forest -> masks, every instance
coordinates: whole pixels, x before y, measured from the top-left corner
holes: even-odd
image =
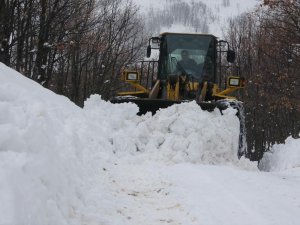
[[[160,28],[156,25],[160,20],[166,26],[175,22],[194,27],[196,32],[208,32],[208,21],[213,21],[218,18],[201,2],[193,1],[189,4],[179,1],[170,9],[166,8],[159,11],[150,10],[147,16],[154,19],[146,21],[144,16],[139,13],[139,9],[133,2],[124,0],[0,0],[0,61],[58,94],[65,95],[78,105],[83,106],[85,100],[92,94],[100,94],[103,99],[107,100],[114,96],[123,87],[119,79],[121,71],[125,68],[136,63],[144,58],[149,34],[154,33]],[[237,58],[235,65],[239,70],[239,74],[247,80],[245,91],[241,92],[241,100],[245,103],[246,115],[248,148],[250,152],[248,156],[253,160],[259,160],[266,151],[275,143],[282,143],[289,135],[299,139],[300,122],[300,2],[291,0],[264,0],[254,11],[246,13],[229,21],[225,36],[236,53]],[[225,0],[222,4],[229,5],[231,1]]]
[[[300,124],[300,45],[300,1],[281,0],[265,1],[253,12],[247,13],[231,21],[227,33],[227,38],[237,53],[237,63],[241,76],[246,78],[247,84],[244,92],[242,98],[245,104],[246,111],[247,133],[248,148],[252,150],[251,158],[256,159],[260,159],[265,151],[269,150],[274,143],[283,143],[288,136],[299,138]]]
[[[0,0],[0,25],[1,57],[2,62],[57,93],[68,97],[77,104],[82,106],[85,99],[94,93],[101,94],[106,100],[117,90],[120,71],[124,66],[132,63],[141,58],[141,49],[144,45],[143,25],[139,17],[137,7],[129,1],[117,0],[103,0],[99,1],[93,0]]]

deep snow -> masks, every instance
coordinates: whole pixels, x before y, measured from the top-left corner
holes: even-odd
[[[92,96],[86,101],[83,110],[64,97],[57,95],[0,63],[0,225],[55,225],[59,224],[118,225],[198,224],[211,225],[227,224],[245,225],[249,224],[266,225],[298,225],[300,212],[300,166],[299,140],[288,139],[286,145],[278,145],[274,147],[274,154],[267,154],[260,166],[269,171],[277,171],[268,173],[258,171],[256,164],[245,159],[238,160],[236,155],[239,123],[234,110],[227,110],[222,117],[218,111],[211,113],[201,111],[194,102],[177,105],[161,111],[153,116],[149,114],[140,117],[136,116],[137,108],[134,104],[114,105],[104,101],[97,95]]]

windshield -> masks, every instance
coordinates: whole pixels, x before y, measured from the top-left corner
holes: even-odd
[[[216,49],[216,40],[213,36],[207,35],[174,34],[167,34],[162,36],[162,44],[160,50],[160,67],[159,74],[161,79],[166,79],[168,75],[187,74],[195,79],[200,80],[210,80],[214,79],[215,75]]]

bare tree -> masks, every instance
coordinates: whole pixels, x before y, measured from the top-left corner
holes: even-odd
[[[0,50],[0,61],[7,65],[10,65],[10,49],[12,45],[10,44],[10,40],[15,28],[14,27],[14,13],[17,6],[18,2],[17,0],[0,0],[0,45],[1,43]]]
[[[295,137],[299,136],[300,127],[299,118],[299,78],[297,71],[299,71],[299,58],[300,54],[296,53],[300,42],[299,35],[299,26],[298,24],[300,8],[298,2],[276,1],[272,1],[272,7],[266,8],[260,8],[254,13],[249,13],[244,15],[237,20],[231,22],[228,37],[238,53],[238,58],[237,63],[241,70],[241,74],[246,78],[248,82],[244,99],[247,113],[248,141],[248,145],[252,152],[252,159],[260,159],[265,151],[267,151],[275,142],[284,142],[287,136],[292,135]]]

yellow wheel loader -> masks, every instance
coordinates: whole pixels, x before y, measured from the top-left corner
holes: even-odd
[[[154,113],[159,109],[168,107],[174,104],[178,104],[189,101],[196,101],[199,106],[204,110],[212,111],[217,107],[221,112],[229,107],[237,108],[237,115],[240,120],[240,131],[238,155],[240,157],[246,153],[245,124],[243,106],[241,102],[236,100],[236,98],[230,95],[234,92],[244,87],[244,79],[236,75],[226,77],[225,72],[233,68],[229,65],[235,61],[235,52],[229,49],[229,44],[225,41],[217,39],[214,35],[204,34],[170,33],[163,33],[158,37],[153,37],[149,39],[149,44],[147,48],[147,57],[151,57],[151,53],[158,54],[158,61],[150,60],[141,62],[137,68],[124,70],[121,76],[121,80],[131,85],[132,90],[119,93],[118,96],[111,100],[112,103],[118,103],[131,102],[136,104],[140,109],[139,114],[144,114],[148,112]],[[226,65],[223,65],[226,58]]]

